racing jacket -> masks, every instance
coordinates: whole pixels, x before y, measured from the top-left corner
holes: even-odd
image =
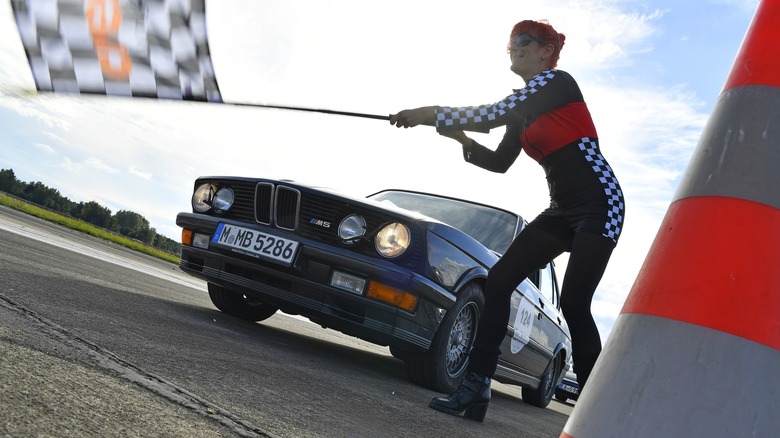
[[[604,205],[617,222],[604,234],[616,240],[620,231],[624,209],[622,191],[611,168],[601,153],[595,126],[578,85],[571,75],[561,70],[549,69],[538,74],[521,89],[493,104],[467,107],[435,107],[437,132],[445,132],[455,130],[482,132],[501,126],[506,126],[505,136],[494,151],[475,142],[462,150],[466,161],[491,171],[503,173],[512,165],[522,151],[541,164],[545,172],[550,191],[551,208],[578,209],[588,205],[600,210]]]

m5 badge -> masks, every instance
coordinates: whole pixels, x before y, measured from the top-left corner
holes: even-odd
[[[310,219],[309,223],[314,225],[317,226],[328,229],[332,226],[330,222],[315,218],[311,218],[313,219]]]

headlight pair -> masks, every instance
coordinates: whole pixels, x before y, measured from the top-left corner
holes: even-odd
[[[411,240],[411,234],[407,226],[398,222],[385,225],[377,234],[374,240],[375,248],[380,255],[389,258],[393,258],[399,256],[410,246]],[[352,214],[343,219],[340,224],[338,230],[339,237],[345,244],[353,244],[360,240],[366,233],[366,220],[361,216],[356,214]]]
[[[197,187],[192,197],[192,206],[195,211],[203,213],[213,210],[219,214],[229,210],[233,205],[235,198],[233,190],[228,187],[220,187],[211,183],[204,183]],[[388,258],[393,258],[399,256],[411,245],[411,234],[407,226],[398,222],[385,225],[377,234],[374,240],[376,251],[381,255]],[[344,218],[338,226],[338,235],[342,242],[349,244],[353,244],[360,240],[367,232],[366,220],[358,214],[353,214]]]
[[[219,213],[225,212],[231,208],[235,199],[233,190],[228,187],[219,188],[215,185],[210,183],[206,183],[197,187],[192,197],[192,206],[194,210],[203,213],[213,209]]]

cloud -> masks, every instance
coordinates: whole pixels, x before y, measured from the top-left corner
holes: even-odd
[[[132,167],[128,170],[131,175],[147,181],[152,181],[152,175],[150,172],[146,172],[139,170],[134,167]]]
[[[52,147],[46,144],[42,143],[34,143],[33,146],[38,149],[49,154],[54,154],[57,152]]]
[[[97,158],[88,158],[80,162],[75,162],[66,156],[59,166],[73,173],[78,173],[89,169],[96,170],[102,173],[113,174],[117,174],[121,171],[109,165]]]

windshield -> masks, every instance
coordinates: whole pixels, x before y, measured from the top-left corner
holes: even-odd
[[[411,192],[393,191],[386,191],[370,196],[373,200],[387,202],[401,208],[419,213],[447,224],[469,235],[491,250],[503,254],[514,238],[519,222],[519,217],[509,212],[491,207],[458,200]]]

